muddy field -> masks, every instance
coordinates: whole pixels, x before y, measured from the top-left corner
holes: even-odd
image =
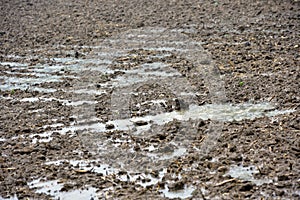
[[[285,1],[141,1],[74,1],[70,0],[46,1],[1,1],[0,8],[0,161],[0,199],[300,199],[300,83],[300,2],[295,0]]]

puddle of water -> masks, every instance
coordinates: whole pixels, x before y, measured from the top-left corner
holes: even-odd
[[[121,87],[128,86],[132,85],[136,83],[140,83],[148,81],[157,79],[159,77],[167,77],[182,76],[179,72],[174,69],[170,68],[169,65],[161,62],[156,62],[152,63],[148,63],[140,65],[139,68],[136,68],[128,70],[118,70],[126,73],[125,75],[119,76],[107,83],[101,84],[102,87]]]
[[[233,178],[235,178],[246,181],[249,181],[259,186],[266,183],[272,183],[273,181],[269,179],[255,179],[253,175],[254,174],[258,174],[259,172],[259,170],[254,166],[250,166],[246,167],[234,165],[232,166],[231,166],[229,171],[225,174],[223,175],[225,176],[229,176]]]
[[[153,47],[151,48],[144,48],[145,50],[156,51],[169,51],[169,52],[181,50],[174,47],[156,47],[158,48]]]
[[[161,181],[167,171],[167,169],[160,170],[157,178],[154,177],[150,174],[130,172],[128,170],[127,174],[118,175],[121,170],[116,169],[104,164],[99,165],[97,160],[59,160],[55,161],[51,161],[44,163],[47,165],[60,165],[67,162],[76,168],[83,170],[90,171],[94,173],[99,173],[105,176],[115,174],[117,179],[124,182],[131,182],[134,184],[140,185],[143,187],[154,185]],[[60,192],[64,184],[58,180],[48,181],[41,181],[40,178],[29,183],[28,184],[31,189],[36,189],[36,193],[44,193],[55,197],[55,199],[91,199],[92,197],[97,200],[97,189],[95,188],[89,187],[86,189],[73,190],[68,192]],[[166,195],[164,196],[183,197],[189,196],[189,190],[192,189],[187,187],[181,191],[172,192],[161,190]],[[112,189],[110,188],[106,188],[102,191]]]
[[[85,94],[94,95],[98,95],[105,94],[106,92],[106,91],[99,89],[95,90],[97,89],[78,89],[71,92],[74,92],[72,93],[79,94]]]
[[[60,165],[63,163],[67,162],[74,167],[78,167],[82,170],[92,171],[93,172],[101,174],[105,176],[107,175],[116,174],[119,170],[113,168],[108,165],[104,164],[98,165],[92,164],[100,161],[98,160],[59,160],[55,161],[51,161],[44,163],[47,165]]]
[[[4,65],[3,66],[7,65],[11,67],[24,67],[28,66],[28,64],[16,62],[0,62],[0,65]]]
[[[102,176],[107,176],[113,174],[115,174],[117,179],[124,182],[132,182],[136,184],[140,185],[144,187],[157,184],[160,180],[161,181],[168,169],[164,169],[160,171],[158,177],[154,177],[150,174],[141,173],[137,173],[129,171],[127,171],[127,174],[119,175],[118,174],[121,170],[112,167],[106,164],[99,164],[100,160],[58,160],[56,161],[51,161],[44,163],[47,165],[61,165],[61,164],[66,162],[73,166],[82,170],[90,171],[94,173],[98,173],[104,175]],[[143,181],[142,179],[146,180],[148,181]]]
[[[55,197],[55,199],[64,200],[72,199],[76,200],[87,199],[98,199],[96,191],[97,191],[97,189],[92,187],[84,188],[86,189],[81,189],[73,190],[65,192],[61,192],[59,191],[63,188],[64,184],[58,180],[48,181],[43,181],[43,182],[38,179],[28,183],[29,187],[33,189],[36,189],[36,193],[43,193]]]
[[[149,151],[149,152],[159,149],[153,146],[155,145],[151,145],[145,148],[144,149]]]
[[[39,193],[43,193],[54,196],[54,194],[59,192],[63,187],[63,183],[59,183],[59,181],[57,180],[50,181],[46,181],[42,182],[38,179],[39,180],[35,180],[29,183],[28,184],[30,188],[37,188],[36,192]]]
[[[111,60],[105,59],[81,59],[75,58],[69,57],[71,58],[50,58],[54,61],[60,63],[72,65],[73,64],[82,64],[80,65],[87,64],[98,64],[96,65],[103,64],[111,64],[112,62]],[[79,65],[78,65],[79,67],[81,66]]]
[[[40,97],[42,98],[36,97],[30,97],[28,98],[24,98],[19,101],[22,102],[34,102],[43,100],[46,101],[51,101],[55,99],[53,98],[49,98],[45,99],[47,98],[44,98]]]
[[[14,54],[10,54],[5,57],[9,58],[20,59],[25,58],[23,56],[13,55]]]
[[[57,91],[56,89],[48,88],[44,88],[28,85],[30,84],[19,84],[15,85],[9,84],[2,84],[4,85],[0,85],[0,90],[9,91],[17,89],[24,90],[35,91],[43,93],[52,93]]]
[[[91,104],[89,105],[94,104],[98,103],[96,102],[98,101],[89,101],[85,100],[83,101],[69,101],[65,104],[68,106],[79,106],[85,104]]]
[[[126,72],[131,76],[135,74],[141,74],[149,76],[162,76],[160,77],[169,76],[177,76],[175,75],[181,76],[181,74],[176,70],[169,67],[169,65],[161,62],[156,62],[152,63],[148,63],[140,65],[141,66],[137,69],[135,69],[124,71],[125,72]]]
[[[191,198],[193,195],[194,190],[195,192],[195,187],[191,186],[184,185],[184,189],[180,190],[172,191],[171,192],[166,184],[165,189],[159,191],[163,193],[164,197],[172,199],[178,198],[182,199]]]
[[[56,91],[56,89],[49,88],[51,89],[41,88],[33,85],[44,83],[55,82],[61,82],[63,77],[64,76],[59,76],[55,75],[38,73],[27,73],[9,72],[7,73],[14,74],[31,75],[35,75],[36,77],[35,78],[31,77],[12,77],[2,76],[0,77],[3,81],[4,79],[4,84],[1,84],[0,87],[1,90],[8,90],[17,89],[24,90],[28,89],[32,91],[38,91],[40,92],[51,93]],[[21,68],[17,66],[16,70]]]
[[[17,75],[18,74],[30,76],[33,75],[37,77],[12,77],[2,76],[0,77],[4,82],[0,87],[1,90],[8,90],[17,89],[24,90],[28,89],[31,91],[36,91],[46,93],[50,93],[58,91],[53,88],[47,89],[36,86],[39,84],[53,82],[59,82],[63,81],[63,78],[77,78],[81,75],[75,76],[67,76],[62,73],[62,70],[74,72],[79,73],[85,70],[96,70],[105,73],[114,73],[115,70],[110,70],[107,66],[113,62],[105,58],[106,57],[101,58],[97,57],[98,58],[88,59],[64,58],[50,58],[54,61],[62,64],[56,65],[40,64],[33,66],[27,66],[29,65],[17,62],[4,62],[0,63],[0,65],[7,65],[13,68],[14,71],[8,71],[7,73],[13,74]],[[96,91],[83,90],[81,91],[75,91],[78,93],[88,93],[97,95],[105,93],[102,91]],[[54,75],[50,73],[61,73],[58,75]],[[29,71],[27,72],[17,71],[21,70],[25,70]],[[45,58],[45,60],[49,60],[49,58]]]
[[[64,70],[67,69],[69,70],[69,68],[64,65],[39,65],[35,66],[33,69],[28,69],[28,71],[30,71],[40,73],[56,73],[62,71],[64,68]]]
[[[85,104],[95,104],[98,102],[96,101],[86,101],[88,100],[81,101],[77,101],[63,100],[55,98],[51,98],[37,97],[30,97],[28,98],[24,98],[19,101],[24,102],[30,102],[45,101],[45,102],[50,101],[58,101],[68,106],[79,106]]]
[[[253,119],[264,116],[273,116],[292,112],[295,110],[283,110],[285,111],[271,110],[275,107],[268,103],[264,103],[256,104],[245,103],[240,105],[220,104],[209,104],[201,106],[194,105],[190,105],[189,110],[185,111],[175,111],[167,113],[163,113],[155,115],[149,115],[142,117],[137,117],[125,119],[110,121],[108,123],[114,124],[117,130],[128,130],[134,128],[134,123],[138,121],[145,121],[150,122],[154,124],[163,125],[175,119],[180,120],[186,121],[190,119],[201,119],[205,120],[209,119],[223,121],[240,121],[244,119]],[[151,127],[149,125],[147,126],[136,127],[139,133],[139,129],[146,130]]]
[[[32,134],[28,137],[32,138],[32,143],[34,144],[38,142],[49,142],[53,139],[52,136],[53,132],[46,132],[37,134]],[[38,139],[37,137],[38,135]]]
[[[42,77],[31,78],[31,77],[24,78],[18,77],[7,77],[3,76],[0,78],[3,78],[6,83],[9,84],[13,83],[18,84],[33,84],[31,85],[37,84],[53,82],[62,82],[61,78],[63,77],[57,76],[48,76],[45,74],[44,74],[40,76]]]
[[[243,104],[234,106],[229,104],[225,104],[219,105],[211,104],[200,106],[194,105],[190,105],[190,109],[182,112],[176,111],[167,113],[163,113],[155,115],[149,115],[142,117],[136,117],[124,119],[119,119],[107,122],[108,123],[93,123],[81,125],[74,125],[50,132],[46,132],[41,134],[34,134],[30,136],[32,138],[38,135],[43,138],[38,141],[51,141],[53,132],[57,132],[61,134],[65,134],[69,132],[74,133],[75,131],[87,129],[96,131],[97,132],[103,132],[108,131],[106,128],[106,124],[114,124],[114,130],[122,130],[126,131],[131,130],[136,130],[133,134],[137,135],[142,134],[149,130],[152,124],[163,125],[175,119],[179,120],[186,121],[190,119],[201,119],[206,120],[208,119],[224,121],[239,121],[245,119],[253,119],[264,116],[268,116],[269,117],[282,114],[294,112],[294,110],[271,110],[275,107],[268,103],[253,104],[247,103]],[[168,159],[168,156],[173,157],[179,155],[183,155],[185,150],[183,149],[178,150],[171,155],[166,155],[167,156],[160,159]],[[138,121],[146,121],[149,123],[141,127],[134,124]],[[37,138],[33,138],[33,142],[37,142]]]
[[[160,157],[158,160],[167,160],[171,159],[175,157],[179,157],[184,155],[186,153],[187,149],[185,148],[181,148],[183,147],[176,149],[170,154],[166,154]]]
[[[98,200],[97,189],[93,187],[89,187],[85,189],[84,189],[68,191],[69,192],[63,192],[56,196],[60,200],[71,200],[69,199],[76,200],[80,200],[84,199],[91,200]]]
[[[34,87],[29,87],[29,90],[36,91],[42,93],[53,93],[57,91],[56,89],[48,88]],[[26,90],[28,87],[29,86],[26,86]],[[24,91],[24,88],[23,89]]]
[[[35,83],[36,80],[41,81],[42,78],[44,78],[46,82],[60,82],[61,80],[61,78],[76,78],[75,76],[71,76],[63,75],[60,76],[54,75],[50,73],[37,72],[33,70],[27,70],[32,72],[20,72],[16,71],[10,72],[11,71],[6,71],[7,74],[17,75],[30,76],[35,76],[38,78],[27,77],[29,78],[11,77],[2,76],[2,80],[9,80],[7,81],[8,83],[11,79],[12,81],[10,82],[15,82],[17,83],[22,81],[26,83]],[[26,79],[25,81],[23,80]],[[18,69],[20,69],[19,67]],[[39,81],[38,83],[40,83]]]
[[[148,156],[154,158],[158,160],[168,160],[172,159],[176,157],[180,157],[184,155],[185,155],[185,154],[187,150],[186,148],[180,147],[178,148],[171,149],[167,150],[171,152],[163,152],[163,155],[161,155],[161,150],[159,150],[160,155],[153,153],[147,153]],[[152,152],[156,150],[154,147],[150,149],[153,149]]]
[[[275,108],[272,104],[268,103],[259,103],[257,104],[246,103],[237,105],[225,104],[208,104],[203,106],[191,105],[188,111],[183,113],[179,118],[181,118],[184,120],[188,120],[189,118],[194,119],[198,119],[200,118],[204,120],[209,119],[221,121],[240,121],[244,119],[249,119],[253,120],[253,119],[265,116],[271,116],[294,112],[294,110],[285,110],[283,111],[275,110]],[[171,113],[172,116],[173,114],[176,119],[179,113]]]
[[[79,126],[72,126],[66,127],[58,126],[59,129],[53,131],[43,132],[45,133],[32,134],[28,136],[31,138],[32,138],[32,143],[37,143],[37,141],[42,142],[49,142],[53,139],[52,134],[54,133],[58,133],[62,135],[69,133],[70,137],[74,135],[74,133],[78,130],[91,129],[95,129],[95,125],[97,127],[101,127],[97,124],[94,124],[94,126],[85,125]],[[105,129],[105,125],[104,124],[102,129]],[[52,125],[47,125],[50,126]]]
[[[50,127],[55,128],[64,126],[64,124],[62,123],[55,123],[57,124],[44,125],[43,128],[47,128]]]

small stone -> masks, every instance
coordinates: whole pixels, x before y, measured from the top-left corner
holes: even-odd
[[[29,153],[33,152],[33,148],[29,147],[25,147],[22,149],[18,149],[14,150],[14,153],[17,154],[31,154]]]
[[[180,182],[176,182],[172,184],[169,185],[169,190],[171,191],[175,191],[184,189],[184,184],[181,180]]]
[[[149,122],[140,120],[133,123],[137,126],[143,126],[149,124],[147,123]]]
[[[74,56],[75,58],[79,58],[79,54],[80,56],[79,52],[76,51]]]
[[[31,131],[31,129],[27,128],[26,128],[21,131],[24,133],[30,133]]]
[[[279,175],[278,177],[278,181],[286,181],[290,179],[288,175]]]
[[[253,185],[249,183],[246,184],[241,186],[239,190],[242,191],[250,191],[253,187]]]
[[[107,129],[113,129],[115,127],[114,124],[106,124],[105,127]]]
[[[206,124],[204,120],[200,120],[198,123],[198,127],[202,127],[206,125]]]
[[[40,155],[36,157],[37,159],[42,160],[46,160],[46,157],[44,155]]]
[[[247,46],[251,46],[251,44],[248,40],[247,43],[246,41],[244,45],[247,47]]]

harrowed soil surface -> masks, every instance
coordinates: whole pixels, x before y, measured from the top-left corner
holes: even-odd
[[[71,76],[62,82],[47,82],[36,85],[59,90],[50,94],[39,91],[23,90],[0,90],[0,160],[0,199],[15,195],[20,199],[49,199],[54,198],[44,193],[36,193],[34,189],[29,187],[29,183],[40,178],[47,180],[60,180],[64,185],[61,191],[69,191],[89,185],[99,190],[99,199],[167,199],[160,191],[168,181],[173,183],[173,191],[182,189],[183,185],[192,185],[196,188],[189,199],[300,199],[300,25],[300,1],[293,0],[281,1],[232,1],[228,0],[220,1],[171,0],[161,1],[128,0],[94,1],[55,0],[51,1],[21,0],[2,0],[0,7],[0,63],[9,62],[24,61],[13,56],[29,57],[30,66],[42,64],[55,64],[54,61],[41,59],[42,56],[66,58],[80,57],[84,59],[92,50],[84,47],[96,45],[101,41],[125,31],[147,27],[161,27],[169,29],[180,29],[192,40],[201,42],[202,46],[212,57],[224,83],[227,102],[234,104],[249,102],[271,102],[279,110],[293,109],[294,112],[271,117],[262,117],[224,123],[215,147],[205,157],[198,157],[192,152],[171,162],[163,179],[157,183],[146,187],[130,182],[122,181],[116,177],[121,174],[104,176],[92,171],[80,172],[68,162],[58,165],[46,165],[46,161],[63,160],[92,160],[96,158],[76,135],[54,133],[52,141],[33,143],[31,135],[56,130],[56,127],[46,126],[54,122],[68,126],[73,124],[73,107],[56,100],[27,102],[19,99],[35,97],[66,99],[72,98],[68,92],[74,82],[71,71],[65,74]],[[268,183],[258,185],[253,182],[225,176],[232,165],[255,166],[260,170],[253,176],[257,179],[272,180]],[[189,79],[192,84],[200,87],[203,94],[198,100],[199,106],[211,103],[209,92],[203,81],[195,79],[191,65],[185,67],[186,62],[179,58],[169,58],[176,61],[180,72]],[[135,103],[154,99],[163,94],[169,99],[169,113],[175,109],[172,94],[154,84],[139,88],[139,93],[153,91],[148,97],[136,96]],[[105,122],[110,118],[109,104],[110,92],[96,96],[97,103],[96,110],[98,118]],[[163,126],[164,135],[153,142],[166,142],[168,136],[182,131],[188,135],[189,128],[181,129],[178,121],[173,121]],[[27,69],[16,75],[9,65],[0,65],[0,83],[4,84],[4,77],[28,78],[34,76],[27,73]],[[200,146],[206,134],[210,120],[196,121],[199,135],[191,145]],[[98,81],[104,83],[113,77],[101,76]],[[117,137],[121,133],[111,131],[107,138]],[[140,59],[146,58],[142,54],[150,52],[140,52]],[[172,174],[180,174],[181,178],[172,177]],[[149,145],[153,140],[148,140],[144,145]],[[118,68],[129,66],[120,64]],[[146,108],[141,108],[141,112],[145,112]],[[76,53],[68,55],[67,51]]]

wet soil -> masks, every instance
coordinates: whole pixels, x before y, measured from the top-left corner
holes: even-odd
[[[20,199],[45,199],[58,198],[58,195],[50,192],[38,192],[32,181],[40,180],[49,181],[58,180],[62,186],[57,190],[61,193],[77,189],[96,188],[95,195],[86,199],[166,199],[170,198],[207,199],[300,199],[300,156],[300,98],[299,94],[300,66],[300,2],[295,0],[285,1],[191,1],[71,1],[1,1],[0,50],[0,103],[0,199],[14,197]],[[72,86],[76,85],[78,72],[64,68],[47,72],[52,77],[61,77],[59,81],[43,81],[16,88],[10,87],[6,88],[7,80],[13,82],[13,78],[38,79],[42,75],[33,73],[37,66],[46,66],[45,70],[61,65],[73,67],[72,62],[89,59],[96,50],[92,49],[104,40],[129,30],[140,29],[146,27],[158,27],[180,30],[192,40],[201,42],[203,48],[209,52],[224,81],[227,104],[270,102],[279,110],[293,109],[293,112],[270,117],[266,116],[238,121],[226,121],[222,124],[221,137],[216,139],[214,148],[203,156],[198,156],[195,150],[202,145],[212,120],[190,119],[187,127],[181,120],[174,120],[163,125],[160,132],[144,139],[130,135],[130,131],[122,130],[114,130],[115,126],[109,122],[114,118],[109,102],[113,93],[112,87],[103,88],[103,84],[127,74],[126,70],[135,69],[142,63],[154,63],[162,60],[155,56],[166,52],[137,49],[128,53],[139,56],[128,57],[118,57],[110,67],[113,73],[93,72],[97,80],[92,89],[105,90],[94,95],[97,122],[105,124],[106,131],[103,137],[110,141],[114,141],[118,148],[138,150],[158,146],[171,140],[179,134],[189,135],[192,130],[198,132],[186,149],[187,153],[170,161],[161,179],[146,186],[142,184],[152,181],[147,175],[153,178],[159,177],[159,170],[138,172],[139,178],[125,180],[120,178],[124,175],[133,176],[130,171],[120,171],[106,174],[107,170],[100,173],[94,170],[102,164],[87,144],[94,141],[83,141],[81,134],[90,134],[90,130],[80,131],[65,130],[64,127],[71,127],[78,122],[74,115],[76,108],[72,103],[74,99]],[[168,88],[158,83],[151,83],[135,88],[130,105],[130,117],[152,115],[151,104],[156,101],[162,113],[170,113],[185,110],[184,106]],[[196,105],[210,104],[212,100],[202,74],[196,76],[191,62],[171,54],[163,59],[187,79],[197,88]],[[255,169],[250,178],[240,178],[229,173],[233,166],[251,167]],[[147,126],[150,122],[141,120],[134,123],[135,128]],[[89,166],[83,169],[78,163],[71,163],[75,160],[86,161]],[[184,197],[183,191],[188,191],[187,187],[193,187],[192,192]],[[59,164],[47,163],[51,161],[63,161]],[[172,192],[166,193],[162,192],[166,187]],[[260,184],[252,180],[266,180]],[[51,132],[51,139],[44,134]]]

